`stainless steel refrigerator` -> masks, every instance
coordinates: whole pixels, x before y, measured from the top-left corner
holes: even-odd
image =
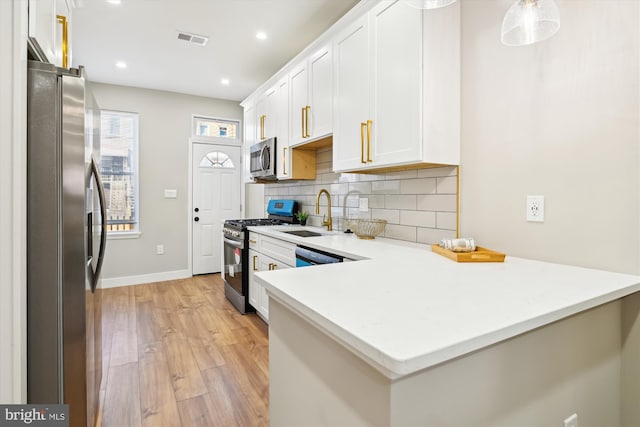
[[[104,193],[99,174],[100,116],[95,101],[87,89],[83,69],[62,69],[46,63],[28,61],[28,135],[27,304],[27,398],[29,403],[40,404],[64,403],[69,405],[69,420],[72,427],[94,426],[97,413],[102,366],[101,357],[101,297],[100,276],[106,240]]]

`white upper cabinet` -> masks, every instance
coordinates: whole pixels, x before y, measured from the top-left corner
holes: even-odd
[[[290,145],[295,146],[330,135],[332,131],[332,62],[331,47],[327,46],[320,49],[314,54],[292,69],[290,73]]]
[[[459,164],[459,34],[459,4],[439,9],[423,11],[408,6],[404,1],[381,1],[365,15],[339,33],[335,39],[333,165],[335,171],[352,171],[426,166],[432,164]]]
[[[309,103],[310,109],[308,117],[308,130],[309,138],[316,139],[331,134],[333,130],[332,123],[332,107],[333,103],[332,90],[332,51],[330,46],[321,49],[309,59]]]
[[[369,126],[368,150],[367,165],[390,165],[420,161],[422,157],[421,128],[422,43],[422,12],[401,1],[395,2],[384,2],[372,10],[370,15],[372,48],[370,54],[371,85]]]
[[[276,100],[277,86],[266,91],[258,100],[256,104],[257,130],[257,140],[260,141],[270,138],[276,137],[277,125],[278,120],[276,106]]]
[[[288,108],[282,103],[285,95],[276,84],[274,101],[277,118],[273,135],[278,136],[278,176],[282,179],[315,179],[315,159],[310,152],[331,143],[333,147],[333,167],[335,172],[362,172],[407,169],[459,164],[460,150],[460,1],[441,8],[426,10],[414,9],[405,0],[373,0],[360,3],[293,61],[268,82],[271,87],[286,76]],[[263,117],[263,137],[272,136],[272,106],[266,96],[258,91],[244,102],[243,106],[256,103],[259,117]]]
[[[357,20],[337,36],[334,42],[335,61],[334,66],[334,107],[333,170],[346,170],[355,169],[362,165],[366,164],[366,122],[370,115],[370,85],[371,73],[369,69],[369,16],[365,15]]]
[[[289,179],[291,172],[291,155],[289,145],[289,80],[286,76],[278,83],[275,98],[275,109],[278,120],[276,127],[276,145],[277,151],[276,155],[277,175],[278,179]]]
[[[52,63],[58,66],[69,68],[71,65],[71,46],[70,42],[71,36],[71,8],[69,4],[66,0],[29,0],[29,44],[32,51],[38,59],[47,62]]]

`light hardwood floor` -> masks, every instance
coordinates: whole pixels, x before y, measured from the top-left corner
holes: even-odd
[[[224,297],[223,284],[219,274],[179,280],[103,290],[103,376],[101,394],[103,401],[98,427],[163,427],[268,426],[268,327],[254,314],[241,316]]]

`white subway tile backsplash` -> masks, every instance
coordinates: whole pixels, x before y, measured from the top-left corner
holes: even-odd
[[[431,168],[423,169],[419,169],[417,175],[419,178],[424,177],[434,177],[457,176],[457,166],[447,166],[445,167]]]
[[[394,179],[403,179],[416,178],[418,173],[417,170],[405,170],[403,171],[389,172],[384,174],[385,178],[385,179],[389,180]]]
[[[422,178],[420,179],[409,179],[401,181],[401,194],[436,194],[436,178]]]
[[[338,181],[341,182],[358,182],[359,180],[359,175],[361,174],[349,173],[345,173],[339,174],[334,174],[339,176]]]
[[[416,195],[385,195],[385,208],[392,209],[401,209],[416,210]]]
[[[412,242],[416,242],[417,236],[416,227],[406,226],[401,225],[387,224],[384,233],[384,237],[400,240],[408,241]]]
[[[456,181],[457,167],[445,167],[373,174],[337,173],[332,172],[332,149],[317,150],[316,161],[317,176],[315,181],[286,181],[265,185],[265,209],[269,199],[290,198],[299,201],[299,209],[311,213],[308,224],[319,226],[326,211],[327,199],[322,197],[320,203],[320,215],[315,215],[316,194],[325,187],[330,193],[332,198],[332,215],[334,219],[334,229],[341,230],[346,228],[345,219],[350,218],[380,218],[388,221],[384,235],[389,238],[424,243],[437,243],[442,237],[455,237]],[[360,212],[358,207],[360,198],[367,198],[369,207],[368,212]]]
[[[371,182],[355,182],[353,183],[349,183],[349,192],[357,192],[360,194],[371,194],[372,192],[372,186]]]
[[[436,221],[435,226],[440,229],[456,230],[456,212],[436,212]]]
[[[325,162],[332,163],[333,158],[332,157],[332,150],[328,149],[328,150],[324,149],[322,150],[318,150],[316,153],[316,163],[323,163]]]
[[[358,181],[364,182],[369,181],[380,181],[385,179],[385,175],[381,174],[371,174],[367,173],[365,174],[357,174],[358,178]]]
[[[329,185],[327,189],[330,193],[332,197],[333,198],[338,195],[343,196],[347,194],[349,190],[349,184],[347,183],[336,183]]]
[[[374,194],[400,194],[400,185],[401,181],[399,180],[386,181],[377,181],[371,182],[371,189]]]
[[[368,195],[366,196],[369,200],[369,207],[370,209],[379,208],[384,208],[385,206],[385,196],[383,195]]]
[[[400,210],[380,209],[371,209],[371,217],[377,219],[382,219],[386,220],[390,224],[400,224]]]
[[[455,212],[456,208],[456,195],[417,195],[417,209],[420,210],[438,211],[447,212]]]
[[[403,225],[425,227],[436,227],[436,212],[428,211],[402,210],[400,213],[400,224]]]
[[[457,177],[440,177],[436,178],[437,184],[437,194],[457,194]]]
[[[442,238],[455,238],[455,230],[444,230],[433,228],[417,228],[417,242],[427,244],[438,244]]]
[[[320,174],[320,182],[323,183],[330,183],[337,182],[339,179],[340,174],[332,172],[328,172]]]

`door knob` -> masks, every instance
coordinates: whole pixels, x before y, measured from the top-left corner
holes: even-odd
[[[196,213],[199,212],[199,208],[195,208],[194,210]]]
[[[194,220],[194,221],[198,222],[199,221],[199,217],[195,217]]]

